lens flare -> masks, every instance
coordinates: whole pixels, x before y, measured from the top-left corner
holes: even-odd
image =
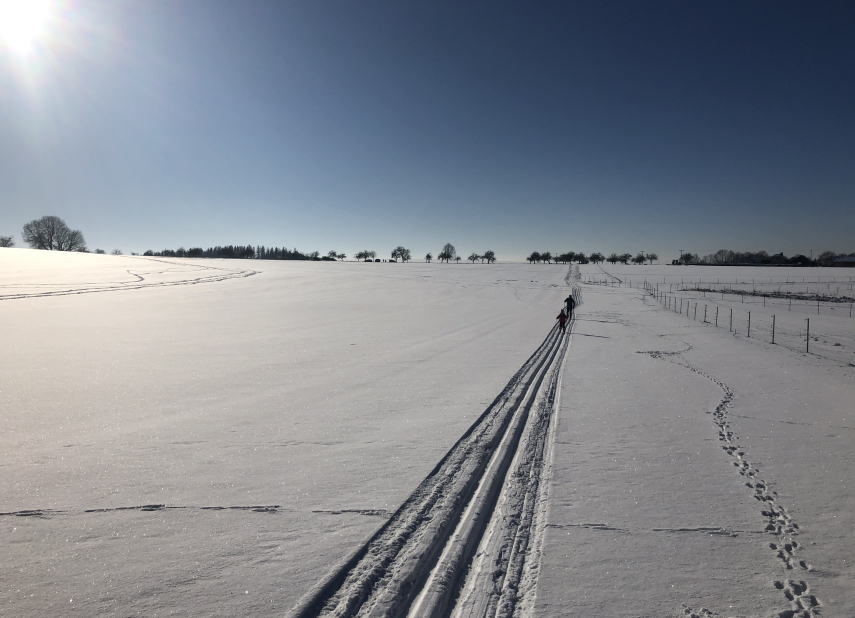
[[[46,0],[0,0],[0,38],[7,47],[18,54],[25,54],[32,49],[44,33],[50,12],[50,2]]]

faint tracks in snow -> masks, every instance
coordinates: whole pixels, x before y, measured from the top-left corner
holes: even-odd
[[[745,479],[745,486],[752,490],[754,498],[761,503],[760,512],[766,522],[764,532],[775,537],[768,545],[780,561],[785,571],[810,571],[813,567],[796,555],[801,544],[793,537],[799,536],[799,525],[794,521],[787,508],[777,502],[778,493],[770,488],[769,483],[761,477],[761,470],[749,461],[746,451],[738,445],[738,438],[733,431],[728,420],[728,411],[735,397],[734,392],[723,382],[692,366],[679,355],[689,350],[678,352],[667,352],[653,351],[639,352],[680,366],[714,383],[723,391],[724,395],[712,414],[721,447],[727,455],[734,459],[733,464]],[[805,582],[789,579],[773,581],[775,588],[782,591],[791,608],[778,612],[778,618],[817,618],[820,614],[820,603],[816,596],[810,593],[809,587]],[[685,605],[682,613],[689,618],[696,618],[715,615],[704,608],[697,611]]]
[[[545,525],[553,435],[563,359],[571,338],[555,327],[499,395],[378,532],[310,591],[289,614],[293,618],[332,616],[343,618],[362,616],[394,618],[417,617],[532,616]],[[575,287],[572,294],[581,305],[580,291]]]
[[[197,271],[214,271],[213,274],[179,280],[146,282],[144,276],[132,270],[128,270],[128,275],[135,278],[133,281],[108,283],[81,283],[76,286],[59,284],[34,284],[25,287],[57,287],[61,289],[32,292],[24,292],[0,293],[0,301],[33,298],[74,295],[105,292],[199,284],[215,282],[238,278],[245,278],[258,274],[258,271],[246,269],[229,269],[198,264],[186,264],[157,259],[139,257],[134,259],[146,260],[148,262],[157,262],[174,266],[189,267]],[[145,272],[144,275],[162,274],[170,269],[165,269],[160,271]],[[23,287],[17,285],[12,287]]]
[[[6,512],[0,512],[0,516],[31,517],[46,519],[56,516],[61,516],[134,511],[149,512],[176,510],[191,510],[214,511],[231,510],[270,513],[280,512],[284,509],[279,505],[222,506],[188,506],[157,504],[147,504],[145,505],[77,510],[47,509],[34,509]]]

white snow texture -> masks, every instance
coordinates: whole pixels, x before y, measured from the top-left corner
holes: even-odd
[[[145,258],[0,249],[0,466],[0,616],[427,616],[746,617],[855,617],[855,318],[849,317],[852,280],[849,269],[508,264],[328,263]],[[571,293],[578,305],[565,335],[554,319]]]

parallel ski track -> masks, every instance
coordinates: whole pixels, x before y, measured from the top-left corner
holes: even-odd
[[[364,616],[398,618],[409,616],[448,617],[457,610],[458,601],[466,596],[466,616],[517,616],[521,590],[528,591],[530,602],[535,588],[546,501],[545,463],[564,355],[569,343],[571,325],[566,336],[555,326],[504,389],[380,530],[312,589],[289,614],[289,618],[342,617]],[[490,570],[490,586],[479,585],[486,568]],[[578,288],[573,289],[577,305],[582,304]],[[483,541],[487,529],[490,541]]]
[[[136,281],[98,284],[82,284],[90,287],[67,288],[54,291],[48,291],[33,293],[24,292],[7,294],[0,293],[0,301],[59,296],[63,296],[132,290],[161,287],[168,287],[216,282],[237,278],[247,278],[259,273],[258,271],[229,269],[198,264],[188,264],[201,271],[215,271],[216,274],[174,281],[147,283],[142,275],[128,270],[129,275],[136,278]],[[165,260],[143,257],[134,257],[134,259],[185,267],[189,265]]]

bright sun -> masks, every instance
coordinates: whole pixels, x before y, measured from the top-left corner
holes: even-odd
[[[19,53],[25,53],[31,50],[44,31],[49,12],[50,4],[48,0],[0,0],[0,37],[9,48]]]

